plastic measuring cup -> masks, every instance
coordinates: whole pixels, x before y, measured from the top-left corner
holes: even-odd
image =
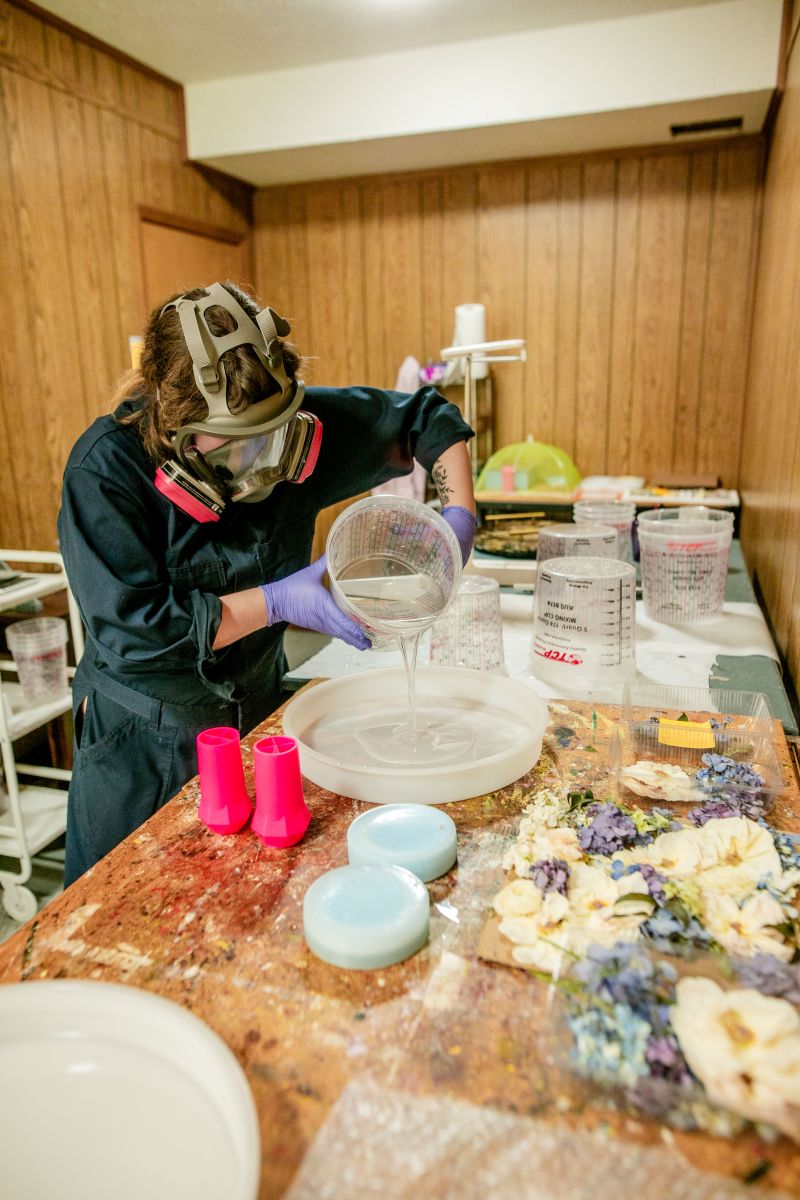
[[[562,522],[542,527],[539,532],[537,551],[537,562],[540,563],[556,557],[617,557],[618,545],[617,529],[609,525],[573,523]]]
[[[6,632],[7,643],[15,663],[24,699],[29,703],[38,703],[63,695],[68,689],[67,660],[66,656],[67,624],[62,618],[35,618],[18,621],[9,626]]]
[[[530,669],[535,676],[555,685],[596,684],[611,685],[630,681],[635,675],[635,567],[618,559],[562,557],[550,560],[538,569]]]
[[[430,663],[435,665],[461,667],[506,674],[503,643],[499,583],[493,579],[469,575],[463,577],[453,602],[432,627],[430,650]]]
[[[576,523],[594,523],[611,526],[617,530],[618,538],[618,557],[625,562],[633,562],[632,528],[636,515],[636,506],[634,502],[624,500],[602,501],[587,501],[577,501],[573,506],[573,515]]]
[[[733,533],[733,513],[696,505],[678,508],[665,508],[639,514],[639,534],[644,608],[647,616],[664,623],[690,623],[714,620],[723,609],[730,543]]]
[[[461,577],[461,554],[458,541],[446,521],[434,510],[413,500],[378,494],[356,502],[339,514],[328,535],[326,552],[332,594],[339,607],[361,625],[376,645],[397,637],[411,637],[428,629],[454,599]]]

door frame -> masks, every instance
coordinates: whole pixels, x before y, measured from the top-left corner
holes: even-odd
[[[136,243],[138,250],[139,274],[139,307],[144,323],[149,312],[145,295],[145,270],[142,226],[144,222],[159,225],[238,246],[243,242],[247,243],[246,247],[249,273],[253,276],[253,244],[250,230],[239,230],[217,225],[198,219],[143,205],[137,205],[134,218],[136,227]]]

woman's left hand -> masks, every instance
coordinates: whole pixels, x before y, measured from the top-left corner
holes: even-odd
[[[475,515],[465,508],[459,505],[452,504],[445,506],[442,510],[442,516],[453,531],[459,543],[462,559],[462,566],[466,565],[472,551],[477,524]]]

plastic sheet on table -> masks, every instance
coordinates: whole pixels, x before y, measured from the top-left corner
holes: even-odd
[[[788,1200],[786,1193],[749,1186],[698,1170],[673,1151],[611,1140],[598,1133],[584,1132],[443,1097],[412,1095],[359,1079],[345,1089],[313,1143],[287,1195],[287,1200],[480,1200],[619,1200],[620,1195],[658,1200]]]

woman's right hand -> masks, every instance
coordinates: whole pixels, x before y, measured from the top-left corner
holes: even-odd
[[[369,649],[371,642],[360,626],[341,611],[322,582],[327,568],[326,558],[324,554],[307,567],[281,580],[261,585],[261,589],[267,606],[267,624],[272,625],[279,622],[287,622],[299,627],[313,630],[342,640],[360,650]]]

